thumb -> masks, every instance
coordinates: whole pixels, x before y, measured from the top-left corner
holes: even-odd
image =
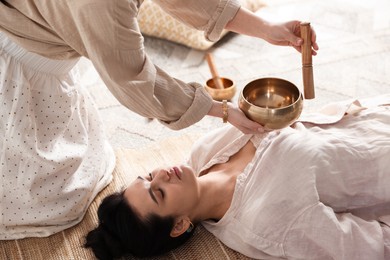
[[[304,40],[294,35],[291,35],[290,40],[290,44],[294,46],[298,46],[297,47],[302,45],[303,41]]]

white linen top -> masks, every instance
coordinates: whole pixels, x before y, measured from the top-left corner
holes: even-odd
[[[229,247],[250,257],[261,259],[279,258],[298,259],[390,259],[390,106],[380,106],[363,110],[357,106],[350,106],[351,103],[338,103],[325,108],[334,115],[303,115],[302,120],[310,119],[312,123],[297,122],[291,127],[257,136],[243,134],[230,126],[215,131],[197,141],[188,163],[199,173],[217,163],[225,162],[251,139],[257,149],[253,159],[237,178],[234,194],[230,207],[224,216],[218,222],[210,221],[203,222],[203,226]],[[381,102],[390,104],[390,94],[381,98]],[[328,124],[314,124],[315,119]],[[348,108],[350,113],[343,116]]]

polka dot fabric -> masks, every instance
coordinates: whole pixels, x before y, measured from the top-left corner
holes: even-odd
[[[25,51],[0,32],[0,132],[3,137],[0,141],[0,240],[48,236],[74,225],[81,221],[89,205],[97,194],[101,190],[111,181],[111,176],[115,163],[115,156],[104,135],[97,111],[87,92],[77,83],[77,73],[72,69],[78,60],[62,61],[53,61]]]

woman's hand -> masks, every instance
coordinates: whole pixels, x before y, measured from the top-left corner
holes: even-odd
[[[228,122],[237,128],[242,132],[245,134],[257,134],[262,133],[265,131],[262,125],[247,118],[245,114],[238,108],[238,106],[232,103],[228,103]]]
[[[227,121],[245,134],[257,134],[265,132],[262,125],[247,118],[245,114],[239,109],[237,105],[230,102],[227,102]],[[214,100],[212,106],[208,114],[209,116],[213,116],[223,118],[223,112],[222,103]]]
[[[301,52],[301,45],[303,44],[303,40],[304,39],[300,38],[301,32],[300,27],[301,21],[292,21],[281,23],[269,23],[267,28],[268,32],[265,34],[264,39],[270,43],[275,45],[286,46],[291,46],[297,50],[297,51]],[[311,26],[312,55],[316,55],[319,48],[316,39],[316,34],[313,28]]]
[[[303,44],[303,40],[300,36],[300,26],[301,22],[297,20],[279,23],[274,23],[267,21],[250,11],[242,7],[241,7],[234,18],[226,25],[225,29],[238,33],[254,37],[261,38],[272,44],[282,46],[291,46],[301,53],[301,45]],[[315,56],[319,48],[316,39],[316,34],[312,27],[311,30],[312,52]]]

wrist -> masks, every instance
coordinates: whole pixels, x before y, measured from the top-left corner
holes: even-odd
[[[223,100],[222,103],[222,115],[223,123],[227,123],[228,121],[228,105],[227,100]]]
[[[227,100],[223,100],[222,102],[213,100],[213,104],[208,114],[210,116],[212,116],[222,118],[222,120],[225,124],[228,120],[229,114],[229,103]]]

